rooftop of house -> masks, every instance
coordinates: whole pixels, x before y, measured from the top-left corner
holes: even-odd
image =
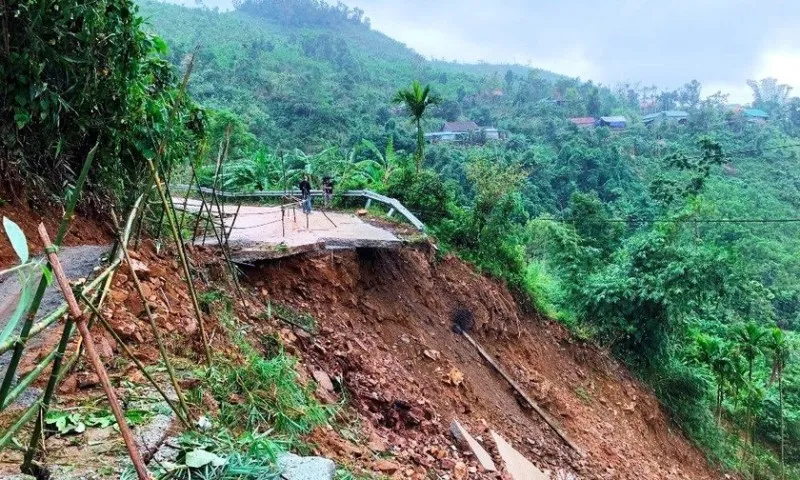
[[[688,118],[689,115],[688,112],[676,110],[667,110],[646,115],[642,117],[643,122],[647,123],[648,122],[660,118],[675,118],[679,119]]]
[[[746,116],[756,118],[768,118],[769,114],[766,112],[760,109],[752,108],[748,108],[743,111]]]
[[[472,121],[459,121],[455,122],[446,122],[443,127],[441,131],[444,132],[470,132],[475,131],[481,129],[476,122]]]
[[[607,123],[623,123],[627,122],[627,118],[623,116],[602,116],[604,117],[600,117],[600,120]]]

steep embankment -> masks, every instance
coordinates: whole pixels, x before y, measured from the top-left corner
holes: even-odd
[[[321,369],[334,379],[340,378],[345,391],[368,424],[363,427],[386,442],[402,472],[425,466],[444,471],[454,463],[436,459],[452,442],[447,432],[451,419],[456,417],[480,435],[488,435],[487,428],[496,429],[542,469],[575,472],[580,478],[671,479],[708,479],[721,477],[667,419],[653,395],[603,352],[575,340],[559,325],[522,313],[508,292],[499,284],[479,275],[461,261],[450,258],[438,263],[421,251],[402,250],[395,252],[347,252],[313,258],[295,257],[260,266],[248,272],[249,278],[265,297],[309,312],[318,320],[321,334],[314,339],[285,332],[293,348],[302,351],[309,370]],[[473,346],[451,330],[451,314],[458,306],[470,309],[475,315],[474,337],[507,369],[520,385],[561,423],[572,440],[587,452],[583,459],[570,450],[535,413],[520,406],[506,382],[484,364]],[[369,450],[348,448],[333,440],[322,450],[343,462],[380,469],[387,465],[370,460]],[[451,380],[463,372],[463,382],[456,386]]]

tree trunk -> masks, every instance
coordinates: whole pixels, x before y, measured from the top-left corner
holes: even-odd
[[[416,121],[417,129],[417,147],[416,172],[418,176],[420,172],[422,164],[424,160],[424,134],[421,125],[421,119],[417,117]]]
[[[779,386],[779,399],[780,421],[780,452],[781,472],[780,476],[781,480],[785,480],[785,453],[784,430],[785,426],[784,423],[783,395],[782,382],[782,372],[779,372],[779,378],[778,376]]]

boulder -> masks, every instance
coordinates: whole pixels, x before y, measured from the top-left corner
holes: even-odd
[[[279,454],[277,460],[277,464],[282,473],[281,478],[287,480],[333,480],[336,468],[335,463],[329,459],[321,457],[301,457],[297,455],[289,453]]]

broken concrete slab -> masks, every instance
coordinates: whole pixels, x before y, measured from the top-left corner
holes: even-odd
[[[506,470],[513,480],[548,480],[548,476],[546,475],[515,449],[508,442],[495,432],[491,430],[491,435],[496,445],[499,454],[505,464]]]
[[[490,455],[464,427],[455,419],[453,419],[450,428],[451,433],[458,441],[467,446],[474,455],[481,465],[486,471],[493,472],[497,470],[494,462]]]
[[[289,453],[279,454],[277,460],[277,464],[281,472],[281,478],[287,480],[333,480],[336,468],[335,463],[329,459],[322,457],[301,457],[297,455]]]

